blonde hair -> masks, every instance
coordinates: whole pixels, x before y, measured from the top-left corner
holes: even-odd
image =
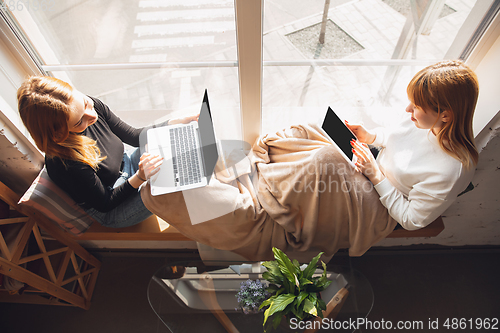
[[[474,140],[472,123],[479,92],[477,76],[469,67],[459,60],[443,61],[425,68],[418,72],[410,82],[407,88],[408,97],[412,103],[425,111],[430,110],[439,114],[447,110],[450,116],[448,121],[444,123],[436,137],[442,149],[447,153],[460,161],[468,169],[473,165],[477,165],[478,155]]]
[[[73,99],[73,87],[64,81],[49,76],[33,76],[25,80],[17,92],[18,108],[22,120],[35,142],[38,148],[50,158],[58,157],[62,159],[72,160],[84,163],[97,170],[99,163],[106,158],[100,157],[100,151],[95,141],[85,136],[70,132],[68,125],[69,116],[72,111],[71,103]]]

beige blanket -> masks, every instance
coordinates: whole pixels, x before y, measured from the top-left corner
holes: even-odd
[[[378,241],[386,237],[394,228],[396,223],[381,204],[377,193],[367,179],[348,165],[335,145],[331,145],[320,128],[306,125],[292,127],[272,135],[266,135],[257,140],[247,158],[236,165],[228,168],[219,163],[216,172],[209,185],[204,188],[151,197],[149,185],[144,187],[141,192],[144,203],[152,212],[177,228],[181,233],[198,242],[223,250],[230,250],[252,260],[272,260],[272,246],[277,247],[286,252],[308,251],[312,253],[324,251],[327,256],[332,255],[341,248],[349,248],[350,256],[360,256]]]

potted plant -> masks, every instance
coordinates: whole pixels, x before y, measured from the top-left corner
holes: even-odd
[[[241,282],[239,291],[236,295],[239,305],[245,314],[259,313],[260,309],[259,308],[262,302],[267,299],[271,295],[266,291],[267,285],[262,283],[260,280],[253,281],[249,279],[247,281]]]
[[[319,276],[313,277],[318,262],[323,252],[320,253],[302,270],[298,260],[291,261],[288,256],[278,249],[273,247],[274,261],[263,262],[262,265],[267,268],[267,272],[263,272],[263,278],[267,280],[270,284],[267,290],[273,295],[260,305],[260,308],[268,307],[264,313],[264,320],[263,325],[266,331],[266,323],[268,319],[272,319],[272,326],[276,329],[284,316],[288,322],[294,317],[301,321],[312,319],[317,316],[323,318],[323,311],[326,310],[326,304],[321,298],[319,293],[324,290],[333,282],[326,278],[326,264],[322,261],[323,273]]]

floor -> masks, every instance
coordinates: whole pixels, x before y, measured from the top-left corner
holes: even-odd
[[[394,326],[401,320],[409,327],[414,322],[422,322],[424,327],[420,329],[408,329],[403,331],[438,332],[458,331],[444,328],[444,324],[447,318],[483,319],[496,318],[499,330],[500,307],[498,303],[500,296],[500,287],[498,282],[500,275],[500,248],[479,249],[419,248],[407,247],[400,249],[373,249],[360,258],[351,258],[341,251],[328,264],[351,266],[366,276],[372,285],[374,296],[374,306],[367,319],[374,325],[372,329],[361,328],[358,332],[379,332],[390,323]],[[146,253],[127,254],[113,253],[95,253],[102,260],[102,267],[93,298],[91,307],[88,311],[70,307],[14,304],[0,303],[0,332],[5,333],[45,332],[98,333],[118,332],[123,333],[165,333],[169,332],[157,318],[147,302],[146,289],[150,278],[157,269],[166,263],[179,259],[196,257],[196,252],[179,252],[174,254]],[[476,329],[464,329],[459,332],[481,332]],[[439,329],[433,329],[436,324]]]

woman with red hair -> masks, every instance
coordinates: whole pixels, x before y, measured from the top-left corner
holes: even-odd
[[[160,157],[144,153],[141,157],[139,149],[124,153],[124,143],[134,147],[139,147],[139,137],[144,128],[133,128],[119,118],[103,103],[98,99],[84,95],[69,84],[56,78],[45,76],[34,76],[27,79],[18,90],[17,96],[20,116],[39,149],[45,153],[45,166],[52,181],[72,197],[86,212],[103,225],[110,227],[124,227],[137,224],[152,214],[143,204],[138,188],[146,181],[146,176],[150,177],[158,171],[162,161]],[[197,116],[167,121],[161,125],[190,122],[197,119]]]
[[[368,131],[361,125],[347,124],[357,136],[359,142],[352,142],[354,152],[358,160],[357,169],[370,179],[380,196],[380,200],[393,218],[407,230],[423,228],[443,213],[471,181],[479,157],[474,142],[472,122],[479,91],[477,78],[474,72],[461,61],[443,61],[427,67],[415,75],[407,87],[407,92],[410,103],[406,109],[410,116],[397,128]],[[382,147],[376,159],[369,151],[366,144]]]

